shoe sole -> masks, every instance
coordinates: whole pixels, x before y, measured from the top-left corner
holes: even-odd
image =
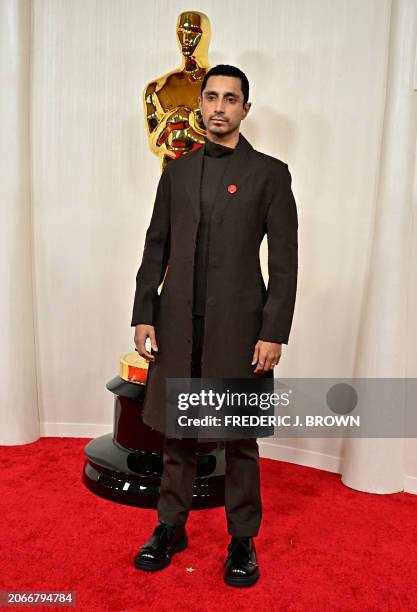
[[[157,571],[166,568],[170,563],[172,558],[175,553],[180,552],[186,549],[188,545],[188,539],[186,535],[179,541],[171,551],[171,556],[161,562],[157,563],[136,557],[134,561],[134,564],[137,569],[141,569],[147,571]]]
[[[255,584],[259,578],[260,574],[258,568],[255,573],[247,577],[241,578],[230,576],[224,575],[224,582],[230,586],[237,587],[247,587],[251,586]]]

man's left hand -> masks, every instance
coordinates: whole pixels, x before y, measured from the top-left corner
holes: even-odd
[[[281,356],[282,344],[268,341],[258,340],[255,346],[253,357],[251,366],[257,364],[254,373],[257,374],[262,374],[274,368],[278,363]]]

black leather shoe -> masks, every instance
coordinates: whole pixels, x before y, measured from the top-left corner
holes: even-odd
[[[224,575],[224,580],[228,585],[238,587],[247,587],[255,584],[259,577],[259,570],[257,562],[255,545],[252,538],[239,538],[232,536],[231,541],[228,547],[229,554],[227,559],[224,564],[226,568]]]
[[[134,560],[134,564],[136,568],[148,571],[154,571],[162,569],[166,567],[170,564],[172,556],[177,552],[184,550],[188,544],[185,527],[181,526],[174,527],[160,522],[155,529],[151,537],[140,549]]]

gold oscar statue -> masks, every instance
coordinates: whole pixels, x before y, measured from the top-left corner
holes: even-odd
[[[180,67],[150,82],[145,89],[143,96],[146,126],[151,150],[159,156],[162,168],[172,159],[192,151],[203,144],[205,132],[198,104],[202,80],[209,69],[208,58],[208,49],[211,31],[208,17],[201,12],[187,11],[181,13],[177,20],[176,32],[179,46],[183,59]]]
[[[208,50],[211,34],[210,22],[205,14],[195,11],[184,11],[178,16],[176,30],[179,47],[183,58],[180,67],[150,82],[144,90],[143,98],[146,128],[151,150],[159,157],[161,171],[169,161],[198,148],[204,143],[205,131],[198,103],[198,97],[200,96],[202,80],[210,67],[208,63]],[[148,362],[135,351],[122,356],[120,360],[120,377],[127,381],[146,385]],[[160,293],[164,280],[157,291]]]

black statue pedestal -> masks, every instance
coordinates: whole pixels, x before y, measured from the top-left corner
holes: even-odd
[[[114,433],[101,436],[89,442],[84,449],[87,460],[83,472],[83,482],[91,491],[104,498],[120,503],[145,508],[156,508],[159,496],[159,488],[162,471],[162,449],[164,437],[144,424],[141,418],[142,406],[146,388],[144,384],[129,382],[117,375],[105,387],[115,394]],[[194,489],[192,508],[199,509],[224,506],[224,477],[225,471],[224,442],[199,443],[197,447],[197,474]]]

